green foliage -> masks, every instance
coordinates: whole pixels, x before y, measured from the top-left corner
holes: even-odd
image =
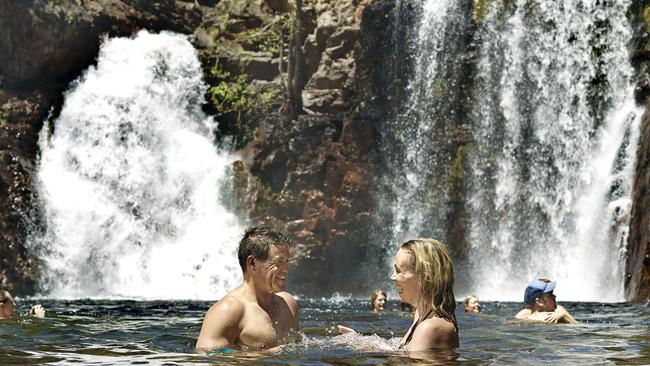
[[[219,82],[208,90],[208,101],[214,109],[218,118],[221,117],[231,121],[223,132],[234,137],[235,148],[241,148],[257,134],[256,124],[254,120],[257,116],[271,112],[273,108],[279,105],[282,98],[282,91],[277,88],[271,88],[259,91],[249,87],[247,75],[243,74],[235,76],[224,70],[217,64],[209,72]]]
[[[47,3],[48,6],[57,17],[64,19],[67,24],[71,25],[77,22],[79,18],[80,14],[73,9],[76,7],[83,6],[83,3],[79,0],[72,1],[56,0],[49,0]],[[30,16],[36,17],[36,12],[30,8],[29,11]]]
[[[283,99],[283,94],[281,90],[275,89],[270,89],[261,93],[260,96],[262,104],[260,106],[264,109],[263,112],[270,112],[274,104],[282,103],[281,102]]]
[[[210,74],[217,79],[224,80],[229,78],[231,74],[227,71],[223,70],[219,64],[217,63],[215,66],[210,69]]]
[[[463,169],[465,154],[465,145],[459,145],[456,151],[456,154],[450,174],[449,181],[451,187],[455,190],[457,189],[457,185],[461,183],[463,179]]]
[[[513,0],[472,0],[472,17],[475,22],[481,22],[484,18],[488,10],[492,6],[499,6],[501,10],[512,4]]]
[[[67,24],[69,25],[74,24],[77,20],[78,14],[72,11],[65,11],[65,19]]]
[[[228,82],[224,81],[213,87],[209,91],[210,101],[220,115],[232,112],[237,112],[237,121],[240,121],[242,112],[244,112],[250,109],[254,106],[254,99],[255,94],[248,86],[245,75],[239,75],[234,82]]]
[[[491,0],[473,0],[472,3],[472,17],[474,21],[481,21],[483,18]]]
[[[432,95],[435,97],[440,97],[444,95],[445,93],[449,88],[449,81],[445,79],[441,78],[438,78],[434,80],[432,87]]]
[[[275,55],[280,54],[280,47],[284,47],[288,42],[288,37],[290,34],[290,21],[289,14],[283,14],[282,16],[278,16],[272,21],[262,27],[251,28],[243,31],[237,35],[237,39],[242,43],[250,44],[253,48],[259,51],[271,53]]]
[[[217,85],[210,88],[208,92],[210,102],[218,114],[225,114],[233,112],[237,112],[237,123],[241,120],[242,115],[251,112],[266,113],[270,111],[273,104],[277,103],[282,97],[280,90],[273,89],[269,89],[259,92],[249,87],[246,73],[234,76],[228,71],[224,70],[218,63],[210,70],[210,74],[216,79],[221,81]]]
[[[642,13],[642,17],[644,21],[646,27],[646,31],[649,32],[650,32],[650,6],[646,7],[645,7]]]

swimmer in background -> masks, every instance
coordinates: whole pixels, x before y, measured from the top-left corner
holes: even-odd
[[[371,308],[373,312],[382,312],[385,310],[385,306],[387,301],[387,295],[385,291],[381,290],[378,290],[374,291],[371,297]]]
[[[5,290],[0,290],[0,320],[5,319],[11,318],[15,309],[16,304],[13,298],[9,292]],[[31,307],[29,314],[38,318],[45,318],[45,310],[40,303]]]
[[[555,298],[557,297],[552,293],[557,283],[544,278],[532,281],[526,288],[524,296],[525,308],[520,311],[515,315],[515,319],[520,320],[537,321],[547,323],[578,323],[571,314],[563,307],[557,304]]]
[[[481,306],[478,297],[475,295],[470,295],[466,297],[465,298],[463,304],[464,304],[464,308],[465,312],[472,313],[479,313],[481,310]]]

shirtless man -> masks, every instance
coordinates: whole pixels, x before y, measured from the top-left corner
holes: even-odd
[[[243,283],[237,288],[227,294],[210,308],[205,316],[196,346],[199,351],[205,352],[216,348],[237,347],[243,346],[254,349],[266,349],[286,343],[295,338],[298,327],[298,306],[293,296],[284,291],[286,277],[288,272],[289,246],[289,238],[270,228],[261,227],[248,229],[239,243],[238,258],[244,277]]]
[[[556,283],[546,279],[539,279],[531,282],[526,288],[524,298],[526,308],[521,310],[518,314],[514,315],[516,320],[523,320],[538,321],[548,323],[578,323],[564,307],[557,305],[553,291],[555,287]]]

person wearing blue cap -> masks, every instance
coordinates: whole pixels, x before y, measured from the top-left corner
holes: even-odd
[[[564,307],[557,305],[553,291],[557,283],[546,279],[538,279],[531,282],[526,288],[524,295],[525,309],[522,309],[514,318],[520,320],[540,321],[547,323],[578,323]]]

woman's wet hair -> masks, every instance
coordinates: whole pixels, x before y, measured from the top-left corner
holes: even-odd
[[[419,309],[431,308],[437,316],[449,321],[458,329],[457,321],[455,315],[456,304],[453,289],[454,282],[453,265],[447,249],[445,245],[438,241],[430,238],[419,238],[408,241],[401,245],[401,249],[407,250],[414,258],[415,262],[415,272],[418,277],[418,300],[416,306]]]
[[[478,298],[476,295],[469,295],[465,297],[463,302],[464,306],[466,306],[468,305],[470,300],[473,298],[479,299]]]

